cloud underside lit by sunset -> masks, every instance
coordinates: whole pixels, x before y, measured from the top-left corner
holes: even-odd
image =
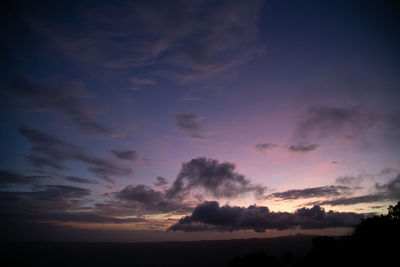
[[[345,235],[362,219],[372,215],[386,213],[388,206],[400,200],[400,171],[399,48],[398,7],[389,1],[332,1],[243,1],[235,0],[155,1],[77,2],[18,1],[6,4],[2,17],[1,33],[4,40],[3,63],[6,67],[1,76],[1,104],[0,133],[2,148],[0,158],[0,196],[1,232],[11,240],[108,241],[116,242],[178,240],[226,239],[281,236],[299,233]]]

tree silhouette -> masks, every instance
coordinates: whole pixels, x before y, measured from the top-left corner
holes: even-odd
[[[395,220],[400,220],[400,201],[394,206],[390,205],[388,209],[388,212],[389,210],[387,217],[388,215],[390,219]]]
[[[313,266],[342,266],[398,266],[397,254],[400,250],[400,201],[394,206],[389,206],[387,215],[374,216],[363,219],[359,224],[354,227],[353,234],[342,238],[323,236],[317,237],[312,239],[312,249],[304,259],[297,259],[292,255],[286,255],[279,260],[273,257],[269,256],[264,252],[258,252],[235,258],[231,261],[229,266]]]

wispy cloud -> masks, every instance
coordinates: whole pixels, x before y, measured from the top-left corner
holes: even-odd
[[[253,146],[259,151],[264,152],[268,150],[270,150],[277,147],[279,145],[272,143],[260,143]]]
[[[12,172],[5,170],[0,170],[0,185],[21,184],[31,184],[50,178],[49,176],[45,175],[23,175],[18,173]]]
[[[346,186],[336,185],[329,185],[331,186],[326,186],[310,188],[288,190],[283,192],[279,192],[273,193],[265,197],[268,199],[291,200],[294,199],[301,199],[318,197],[322,197],[326,198],[340,196],[348,194],[352,191],[352,188]]]
[[[189,135],[190,136],[194,139],[198,139],[202,140],[205,139],[204,134],[204,130],[200,127],[199,122],[200,121],[204,119],[203,117],[188,113],[183,113],[176,115],[176,127],[182,132]]]
[[[124,69],[136,66],[146,66],[160,64],[166,65],[171,72],[185,74],[190,73],[194,79],[205,74],[211,75],[231,69],[247,61],[257,55],[263,53],[264,49],[258,38],[258,13],[263,3],[259,0],[243,1],[236,0],[230,1],[177,1],[167,2],[159,0],[155,1],[121,1],[116,5],[109,3],[75,10],[75,22],[68,25],[62,24],[53,20],[51,24],[43,18],[32,18],[34,28],[46,34],[68,55],[83,62],[102,66],[113,69]],[[73,26],[79,24],[79,29]]]
[[[162,177],[158,177],[156,178],[157,182],[154,184],[157,186],[163,186],[168,184],[168,180],[166,178]]]
[[[88,179],[75,176],[65,176],[65,179],[68,181],[77,183],[82,184],[95,184],[98,182]]]
[[[83,101],[85,97],[80,91],[75,88],[50,88],[40,84],[29,81],[25,79],[18,79],[9,89],[13,94],[28,102],[37,111],[48,111],[61,113],[73,121],[84,133],[92,135],[115,136],[116,132],[110,128],[94,121],[93,114],[97,112],[96,108],[92,107]]]
[[[297,152],[302,153],[311,152],[317,149],[317,148],[321,145],[317,144],[300,143],[298,144],[289,146],[288,149],[291,152]]]
[[[116,176],[129,176],[133,175],[133,169],[122,167],[111,162],[111,161],[92,156],[86,153],[82,147],[65,142],[54,136],[52,136],[38,130],[23,127],[19,129],[19,133],[27,139],[31,146],[30,152],[26,157],[32,165],[38,169],[42,169],[49,167],[61,171],[67,169],[65,165],[66,162],[71,161],[81,162],[87,165],[89,171],[96,175],[98,177],[111,181],[111,177]]]
[[[364,203],[372,203],[384,201],[398,201],[400,198],[400,175],[398,174],[397,176],[391,179],[388,183],[382,184],[377,183],[374,188],[372,188],[373,191],[371,193],[363,195],[351,197],[344,196],[337,198],[332,199],[313,202],[308,204],[327,205],[335,206],[344,205],[352,205]]]
[[[132,77],[131,77],[130,81],[133,87],[131,89],[135,91],[140,90],[147,86],[151,86],[156,84],[157,83],[155,80],[146,78],[141,78],[134,76]]]
[[[358,136],[363,134],[374,125],[377,123],[377,116],[371,113],[363,112],[360,108],[356,107],[319,106],[311,106],[307,111],[306,115],[301,121],[298,126],[296,134],[301,138],[318,138],[341,133],[344,135],[344,130],[346,130],[352,134]]]
[[[125,160],[135,161],[139,159],[140,157],[138,152],[134,150],[113,150],[111,151],[118,159]]]

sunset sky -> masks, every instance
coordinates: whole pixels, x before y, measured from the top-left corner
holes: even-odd
[[[0,194],[1,233],[12,240],[103,241],[147,241],[221,239],[278,236],[299,233],[345,234],[366,215],[386,213],[388,206],[400,200],[400,29],[399,6],[393,1],[317,1],[259,0],[121,1],[9,1],[1,11],[2,67],[0,82],[1,115]]]

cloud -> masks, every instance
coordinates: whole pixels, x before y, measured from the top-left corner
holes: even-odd
[[[114,224],[129,223],[142,222],[146,222],[147,220],[143,218],[120,218],[100,215],[95,213],[85,212],[77,212],[73,213],[63,212],[55,212],[47,214],[45,213],[36,215],[33,217],[35,220],[55,222],[56,223],[64,222],[87,223],[110,223]]]
[[[154,184],[157,186],[163,186],[168,184],[168,182],[166,178],[162,177],[157,177],[156,180],[157,178],[157,182]]]
[[[32,184],[40,180],[49,178],[49,176],[29,175],[23,175],[5,170],[0,170],[0,185],[17,184]]]
[[[88,166],[88,170],[93,173],[98,177],[103,179],[110,180],[112,176],[129,176],[133,174],[133,170],[116,165],[109,160],[98,158],[87,154],[82,147],[67,143],[55,137],[42,132],[38,130],[23,127],[19,129],[19,133],[27,139],[31,146],[30,152],[26,157],[33,166],[40,170],[49,167],[58,170],[64,170],[68,168],[63,164],[68,161],[75,161],[84,163]]]
[[[124,160],[128,160],[135,161],[139,159],[139,153],[137,151],[133,150],[112,150],[111,152],[118,158]]]
[[[400,198],[400,173],[396,177],[392,178],[389,182],[385,184],[381,184],[377,183],[374,188],[374,192],[369,194],[359,196],[351,197],[344,197],[327,200],[314,202],[308,204],[329,205],[333,206],[342,205],[352,205],[364,203],[371,203],[383,201],[398,201]]]
[[[83,184],[96,184],[97,182],[84,178],[73,176],[66,176],[65,179],[72,182]]]
[[[314,144],[300,143],[298,144],[289,146],[288,150],[292,152],[298,152],[303,153],[310,152],[315,150],[321,145],[317,144]]]
[[[253,146],[259,151],[264,152],[268,150],[272,149],[278,146],[278,145],[271,143],[260,143]]]
[[[125,188],[118,192],[114,193],[115,197],[120,200],[127,202],[131,204],[136,204],[135,208],[139,212],[151,211],[164,212],[186,212],[190,209],[186,204],[169,199],[166,198],[164,193],[160,191],[157,191],[148,186],[144,185],[140,185],[132,186],[134,185],[129,185],[125,187]]]
[[[111,194],[120,202],[114,203],[109,203],[108,209],[114,206],[125,206],[135,210],[136,213],[157,212],[186,212],[192,210],[192,204],[197,202],[204,197],[200,194],[206,193],[218,198],[234,198],[241,194],[248,193],[254,193],[257,197],[263,194],[265,187],[253,184],[242,175],[234,171],[235,165],[228,162],[221,163],[216,160],[199,157],[183,164],[179,173],[171,186],[164,190],[157,190],[145,185],[128,185],[120,191]],[[166,179],[162,177],[157,177],[156,186],[164,186],[168,183]]]
[[[242,175],[236,172],[235,171],[235,165],[228,162],[223,162],[221,163],[214,159],[210,159],[203,157],[199,157],[185,163],[183,163],[179,174],[171,186],[167,191],[167,197],[172,198],[186,196],[192,189],[202,189],[216,197],[226,197],[231,198],[247,192],[251,192],[260,195],[263,193],[265,188],[259,185],[254,185]]]
[[[237,0],[227,1],[174,1],[166,3],[160,0],[154,1],[120,1],[117,5],[110,3],[75,10],[74,22],[66,25],[56,21],[47,22],[43,17],[37,18],[36,29],[49,35],[66,54],[85,62],[103,66],[107,68],[122,69],[138,66],[147,66],[157,64],[162,64],[176,72],[184,73],[204,73],[215,74],[235,67],[245,62],[264,51],[264,47],[260,43],[258,39],[258,14],[263,2],[258,0],[244,1]],[[78,31],[75,25],[79,25]]]
[[[362,179],[361,177],[345,176],[340,176],[342,177],[338,177],[335,181],[335,183],[350,186],[354,186],[359,185]]]
[[[350,131],[352,136],[364,133],[377,122],[377,118],[372,114],[364,113],[358,108],[354,107],[350,107],[320,106],[313,106],[308,109],[306,116],[299,124],[297,130],[297,135],[302,138],[317,137],[322,137],[339,133],[343,130]]]
[[[203,135],[203,131],[200,127],[198,123],[199,121],[204,119],[204,118],[193,114],[184,113],[176,115],[176,125],[178,129],[179,130],[184,133],[189,135],[190,136],[195,139],[206,139]]]
[[[75,88],[59,88],[55,89],[31,82],[25,79],[18,79],[9,89],[10,92],[28,102],[37,111],[53,111],[58,112],[66,116],[70,119],[86,134],[92,135],[115,136],[116,134],[112,129],[103,125],[94,122],[93,115],[97,110],[93,107],[91,107],[82,100],[86,97]]]
[[[310,188],[300,189],[295,189],[282,192],[277,192],[269,195],[264,198],[268,199],[280,199],[284,200],[299,199],[319,197],[333,197],[342,195],[347,194],[352,190],[350,187],[345,186],[329,185],[331,186],[326,186]]]
[[[350,227],[356,225],[365,215],[349,212],[342,212],[326,211],[318,205],[311,208],[301,208],[292,213],[284,212],[270,212],[268,208],[263,206],[258,206],[240,207],[227,205],[220,207],[218,202],[213,201],[211,202],[205,202],[197,206],[191,215],[182,218],[174,225],[169,228],[169,230],[176,231],[180,230],[188,232],[193,231],[221,231],[252,230],[259,232],[264,232],[269,229],[276,229],[281,230],[299,227],[302,229],[318,229],[330,227]]]
[[[77,187],[61,185],[42,185],[38,186],[33,186],[32,191],[0,191],[0,214],[9,220],[17,219],[18,222],[25,221],[47,222],[52,223],[68,222],[91,223],[121,223],[138,222],[147,221],[143,218],[120,218],[98,213],[98,210],[88,211],[84,207],[83,198],[90,196],[91,191],[87,189]]]
[[[77,209],[81,203],[83,198],[90,195],[91,191],[87,189],[78,187],[62,185],[34,185],[31,191],[0,191],[1,206],[0,211],[5,212],[24,214],[40,213],[47,212],[71,210]]]
[[[132,90],[137,91],[135,90],[140,90],[144,87],[147,86],[155,85],[157,83],[156,81],[151,79],[135,77],[136,76],[132,77],[131,77],[130,81],[133,87]]]

